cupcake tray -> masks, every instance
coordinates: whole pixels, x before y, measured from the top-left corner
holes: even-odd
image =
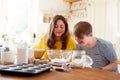
[[[49,71],[51,67],[49,64],[13,64],[15,65],[1,66],[0,69],[0,73],[13,74],[27,75],[34,75],[47,71]]]

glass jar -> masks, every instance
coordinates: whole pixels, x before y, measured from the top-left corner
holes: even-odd
[[[3,47],[3,51],[4,49],[3,53],[4,59],[3,64],[14,64],[15,60],[16,48],[12,40],[12,39],[9,38],[4,42]]]
[[[72,58],[72,62],[73,66],[78,67],[83,67],[81,68],[87,67],[91,67],[91,66],[93,63],[93,61],[91,57],[87,55],[86,56],[86,51],[84,50],[74,50],[73,53]]]

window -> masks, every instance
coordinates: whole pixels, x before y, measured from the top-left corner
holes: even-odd
[[[4,34],[8,34],[13,36],[14,35],[18,35],[25,31],[26,29],[27,31],[28,25],[28,1],[30,0],[0,0],[0,35],[2,36]]]

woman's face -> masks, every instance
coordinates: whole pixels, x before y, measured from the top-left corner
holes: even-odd
[[[58,20],[54,27],[54,34],[56,37],[60,37],[64,34],[65,30],[65,25],[63,21],[62,20]]]
[[[79,38],[76,36],[75,35],[75,40],[76,40],[79,46],[87,46],[87,45],[89,42],[89,36],[83,35],[83,38]]]

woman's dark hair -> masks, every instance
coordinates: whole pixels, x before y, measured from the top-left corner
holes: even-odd
[[[78,37],[79,38],[83,38],[83,35],[90,35],[88,34],[92,33],[92,27],[90,23],[85,21],[81,21],[79,22],[74,26],[74,30],[73,31],[74,35]]]
[[[62,48],[60,49],[66,49],[67,45],[68,35],[70,35],[67,21],[62,15],[57,15],[55,16],[54,17],[52,21],[51,21],[49,30],[47,42],[47,46],[51,49],[55,49],[56,48],[55,44],[56,42],[55,38],[54,31],[53,31],[56,24],[58,20],[62,20],[65,25],[65,31],[63,35],[61,37],[62,44]]]

